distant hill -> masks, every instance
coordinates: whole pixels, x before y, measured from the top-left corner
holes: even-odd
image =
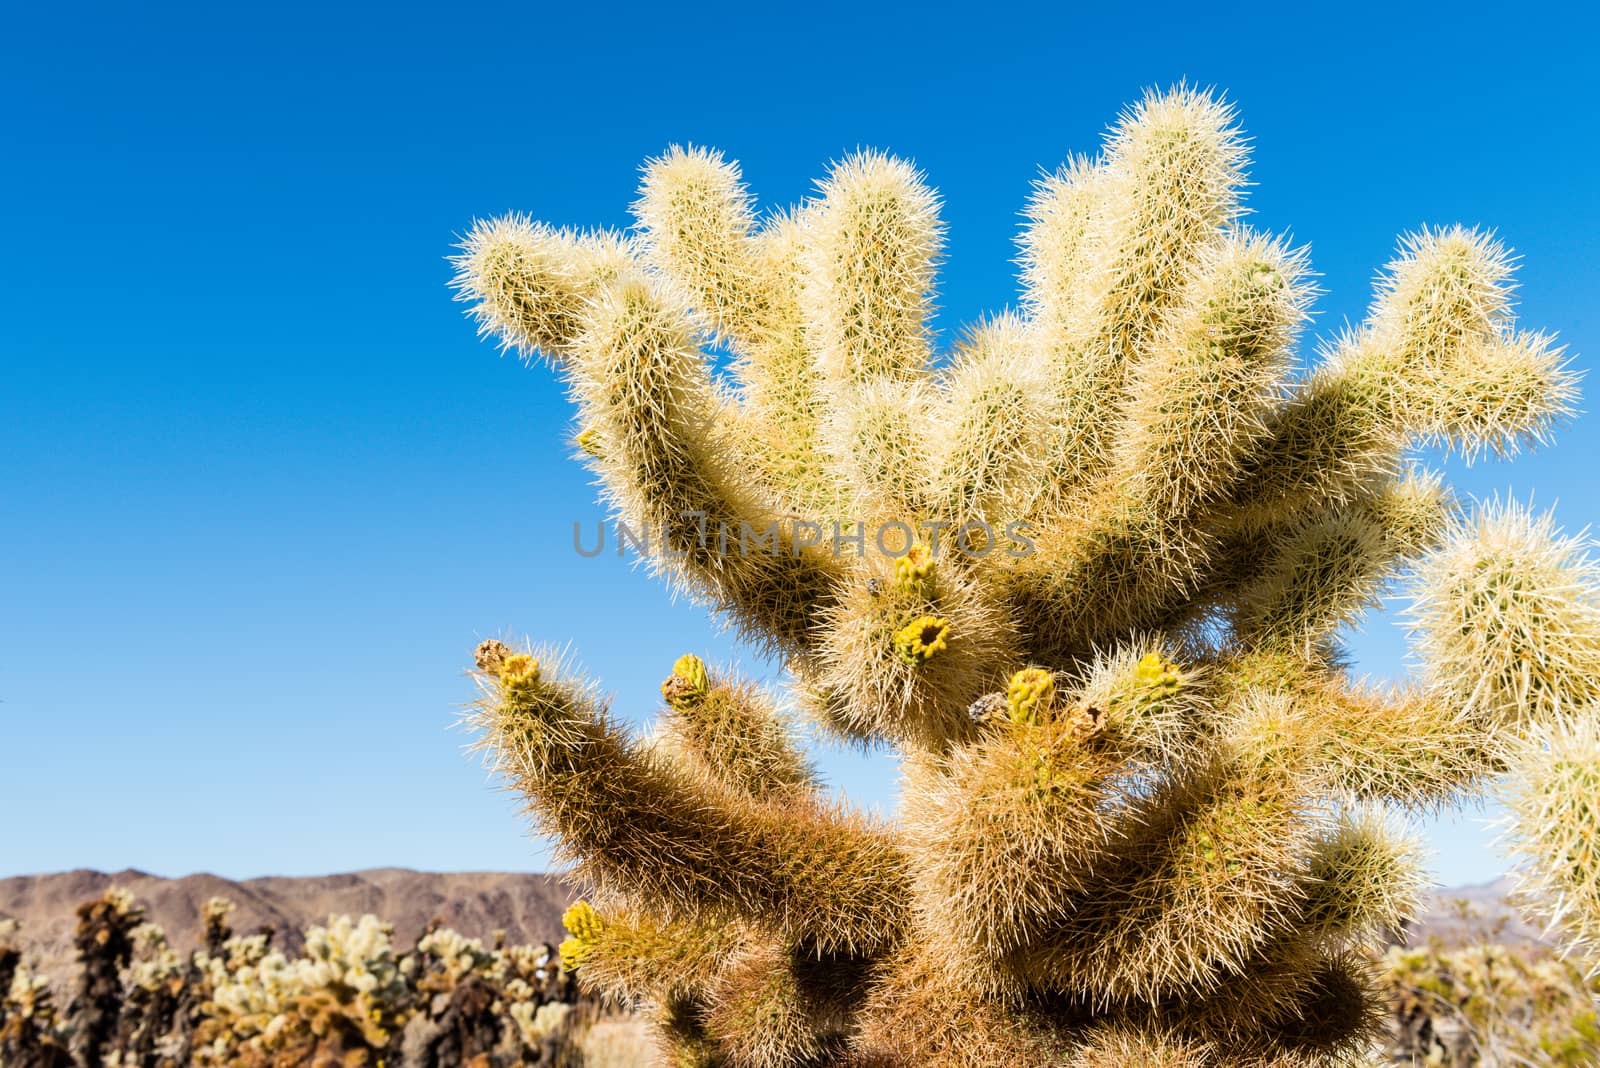
[[[560,916],[575,895],[556,875],[525,873],[425,873],[394,867],[315,877],[269,877],[235,881],[204,873],[170,880],[135,870],[109,873],[88,870],[0,879],[0,916],[21,920],[24,949],[37,954],[58,989],[71,970],[74,909],[113,886],[128,890],[146,907],[148,918],[163,928],[175,949],[185,952],[200,944],[200,906],[211,896],[227,897],[237,906],[229,921],[237,933],[250,933],[265,925],[274,929],[274,945],[297,950],[305,926],[325,923],[331,915],[372,913],[393,925],[396,946],[408,949],[428,923],[436,918],[465,935],[487,940],[500,928],[511,943],[559,942],[563,935]]]
[[[1507,899],[1511,884],[1509,879],[1503,878],[1491,883],[1438,890],[1429,895],[1428,909],[1406,934],[1406,942],[1416,945],[1434,936],[1450,946],[1469,941],[1492,941],[1504,944],[1529,945],[1544,942],[1541,931],[1525,921]],[[1463,914],[1459,906],[1462,902],[1468,907],[1471,915]]]

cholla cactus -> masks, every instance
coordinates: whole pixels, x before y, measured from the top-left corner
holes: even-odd
[[[0,1064],[7,1068],[85,1068],[91,1055],[108,1068],[277,1068],[363,1065],[374,1068],[501,1068],[581,1064],[584,1038],[598,1015],[594,1000],[576,1002],[574,985],[550,945],[506,945],[499,931],[492,950],[445,927],[429,929],[410,953],[396,954],[388,926],[372,916],[331,918],[327,926],[308,929],[299,956],[271,951],[269,933],[232,937],[225,923],[233,905],[216,897],[201,907],[207,947],[191,954],[175,953],[160,927],[142,921],[143,911],[125,891],[113,890],[79,908],[80,979],[72,1013],[60,1019],[47,984],[21,950],[15,921],[0,918]]]
[[[1506,919],[1489,920],[1467,901],[1457,901],[1454,909],[1457,919],[1468,924],[1460,945],[1448,945],[1435,935],[1419,946],[1390,946],[1383,959],[1382,982],[1393,1007],[1390,1053],[1397,1062],[1446,1068],[1510,1064],[1581,1068],[1600,1063],[1600,985],[1572,962],[1556,959],[1546,946],[1509,943],[1502,937]]]
[[[59,1020],[47,981],[37,974],[19,945],[19,921],[0,918],[0,1063],[10,1068],[75,1068],[65,1032]]]
[[[1421,884],[1415,848],[1382,812],[1454,804],[1512,765],[1531,769],[1524,823],[1576,929],[1597,917],[1592,770],[1577,772],[1600,670],[1594,575],[1543,521],[1506,507],[1463,520],[1441,479],[1411,463],[1418,445],[1505,456],[1543,437],[1573,406],[1576,382],[1551,338],[1515,328],[1508,253],[1486,234],[1454,227],[1412,234],[1380,278],[1371,313],[1302,373],[1293,353],[1312,298],[1305,253],[1241,223],[1247,149],[1229,106],[1182,87],[1147,97],[1118,121],[1097,160],[1077,159],[1039,184],[1025,214],[1022,307],[978,324],[940,363],[929,323],[942,235],[937,198],[910,164],[875,152],[849,156],[802,206],[760,221],[735,166],[713,151],[675,149],[647,165],[633,235],[567,233],[515,215],[476,226],[463,243],[456,285],[485,332],[557,369],[579,405],[582,454],[656,571],[788,664],[793,702],[834,738],[899,749],[905,786],[898,820],[873,819],[823,796],[772,700],[731,674],[685,658],[663,687],[668,715],[651,741],[632,737],[560,653],[485,643],[477,655],[482,743],[593,891],[572,932],[579,977],[597,989],[652,999],[673,1063],[768,1068],[816,1063],[933,1065],[1326,1065],[1366,1055],[1377,996],[1360,948],[1414,913]],[[1397,689],[1350,679],[1337,640],[1398,573],[1419,559],[1421,673]],[[731,389],[712,372],[707,343],[733,352]]]
[[[9,918],[0,918],[0,1006],[4,1008],[13,977],[23,965],[23,952],[19,944],[21,925],[19,921]],[[1,1025],[4,1018],[0,1018]]]
[[[110,888],[102,896],[79,907],[74,939],[80,970],[77,989],[67,1012],[73,1053],[82,1068],[101,1068],[116,1031],[122,998],[123,971],[129,966],[135,947],[135,932],[143,927],[144,911],[126,889]]]
[[[194,982],[200,974],[192,959],[181,956],[171,948],[162,927],[146,922],[132,932],[133,956],[122,976],[122,999],[113,1054],[107,1061],[121,1068],[166,1068],[170,1065],[187,1064],[191,1061],[192,1016],[198,1000]]]
[[[548,1062],[556,1057],[567,1021],[566,1006],[548,999],[558,984],[559,965],[549,947],[521,946],[491,949],[448,928],[437,928],[425,934],[402,966],[415,973],[417,1013],[406,1026],[400,1063],[418,1068],[454,1068],[458,1066],[506,1066]]]
[[[203,927],[203,941],[207,952],[213,955],[220,955],[233,933],[228,917],[233,913],[235,906],[233,902],[223,897],[216,896],[206,899],[201,908],[201,916]]]
[[[391,1037],[403,1021],[408,991],[391,946],[389,927],[368,914],[356,922],[346,915],[332,918],[327,926],[309,928],[302,956],[291,960],[274,951],[232,970],[219,958],[208,961],[211,993],[195,1052],[195,1064],[274,1065],[297,1063],[380,1063]]]

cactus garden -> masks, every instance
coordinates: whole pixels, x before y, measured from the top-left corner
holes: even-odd
[[[79,906],[74,934],[76,977],[68,989],[53,989],[21,947],[17,923],[0,919],[0,1063],[7,1068],[495,1068],[618,1068],[614,1062],[584,1058],[585,1040],[598,1022],[598,1004],[580,997],[553,946],[484,944],[435,923],[407,950],[394,943],[391,928],[373,915],[336,917],[310,928],[298,953],[276,948],[273,929],[237,934],[228,923],[233,903],[216,897],[201,904],[205,943],[193,952],[179,952],[131,894],[116,888]]]

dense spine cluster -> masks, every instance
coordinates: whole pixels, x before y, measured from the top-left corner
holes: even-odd
[[[835,740],[900,751],[904,794],[896,819],[878,820],[827,799],[772,697],[687,655],[664,684],[661,726],[634,738],[561,654],[488,642],[477,650],[482,744],[593,893],[572,919],[578,974],[595,988],[655,1005],[663,1045],[681,1065],[1338,1065],[1367,1055],[1376,995],[1364,947],[1413,915],[1422,887],[1416,850],[1391,815],[1458,803],[1512,772],[1511,810],[1528,857],[1528,893],[1580,940],[1600,936],[1594,705],[1600,678],[1600,585],[1593,565],[1544,518],[1504,505],[1466,516],[1439,477],[1414,463],[1419,445],[1506,456],[1539,439],[1572,410],[1577,385],[1554,341],[1513,322],[1510,255],[1488,235],[1456,227],[1413,234],[1381,276],[1370,314],[1303,368],[1295,351],[1313,296],[1306,253],[1240,222],[1248,152],[1230,107],[1208,93],[1183,88],[1149,95],[1115,124],[1098,159],[1076,158],[1038,185],[1025,213],[1020,304],[969,329],[947,359],[936,354],[930,315],[943,234],[938,199],[912,165],[873,151],[844,158],[803,205],[760,219],[734,165],[712,151],[675,149],[646,165],[634,234],[569,234],[515,217],[477,225],[463,243],[456,286],[486,333],[557,368],[579,405],[580,443],[621,523],[648,532],[651,565],[787,664],[792,704]],[[1348,677],[1338,636],[1404,572],[1415,574],[1420,673],[1385,689]],[[732,351],[730,384],[712,375],[708,344]]]

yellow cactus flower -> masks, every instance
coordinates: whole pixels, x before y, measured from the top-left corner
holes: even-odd
[[[581,431],[575,439],[575,444],[584,452],[593,457],[597,458],[601,456],[599,441],[599,434],[596,428],[588,427]]]
[[[902,660],[913,666],[920,666],[948,647],[949,619],[928,615],[924,615],[911,620],[894,635],[894,644]]]

